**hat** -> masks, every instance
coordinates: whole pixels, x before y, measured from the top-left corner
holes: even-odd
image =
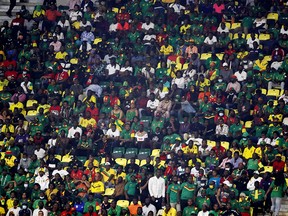
[[[53,70],[53,68],[54,67],[50,66],[47,68]]]
[[[246,197],[246,194],[242,192],[241,194],[240,192],[240,197]]]
[[[7,155],[12,155],[12,151],[8,150],[4,153]]]
[[[107,162],[103,165],[108,166],[112,165],[109,163],[111,162]]]
[[[282,155],[280,154],[276,154],[275,157],[282,157]]]
[[[181,141],[181,137],[177,137],[175,140]]]
[[[257,170],[252,173],[259,175],[259,172]]]
[[[235,75],[231,75],[231,79],[236,79],[237,77]]]
[[[224,67],[228,67],[228,65],[225,61],[222,66]]]
[[[232,187],[232,184],[227,180],[226,180],[222,183],[224,184],[228,186],[228,187]]]

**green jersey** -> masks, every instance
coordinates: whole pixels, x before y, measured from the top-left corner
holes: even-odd
[[[193,183],[192,183],[185,182],[181,184],[181,194],[180,199],[183,200],[188,200],[189,198],[193,198],[195,195],[196,189],[197,189],[195,184]]]
[[[179,200],[178,194],[181,188],[182,187],[178,184],[173,183],[169,185],[167,190],[167,194],[168,194],[170,199],[170,203],[177,203]]]

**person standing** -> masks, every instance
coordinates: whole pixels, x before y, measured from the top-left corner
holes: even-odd
[[[16,5],[16,0],[10,0],[10,3],[8,11],[7,10],[6,14],[8,17],[12,17],[12,11],[13,9]]]
[[[285,179],[283,172],[276,172],[275,175],[275,180],[273,181],[272,182],[268,190],[265,195],[265,200],[266,200],[269,193],[271,192],[271,197],[272,205],[270,211],[274,216],[278,216],[281,206],[281,201],[284,195],[287,188],[286,182]]]
[[[164,197],[165,199],[165,181],[163,177],[161,177],[162,171],[161,169],[157,169],[156,174],[155,176],[150,178],[148,183],[148,187],[149,193],[151,197],[152,201],[158,211],[162,206],[161,207],[162,203]]]

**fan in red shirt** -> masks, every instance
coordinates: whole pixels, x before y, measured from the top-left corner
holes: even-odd
[[[223,157],[225,152],[226,152],[226,149],[225,148],[221,146],[221,142],[219,141],[217,141],[216,144],[217,145],[212,148],[214,150],[217,157]]]
[[[18,76],[17,70],[16,72],[13,68],[13,66],[11,63],[9,66],[8,64],[7,70],[4,75],[7,80],[8,78],[9,82],[12,78],[13,77],[16,79]]]
[[[75,209],[76,208],[71,208],[71,206],[68,202],[65,206],[65,210],[61,212],[60,216],[69,216],[67,215],[71,216],[69,215],[74,215]]]
[[[123,21],[121,20],[125,21],[129,21],[130,17],[129,13],[127,13],[125,7],[121,7],[120,11],[121,12],[117,14],[116,17],[118,22]]]
[[[9,56],[7,58],[3,63],[3,67],[7,68],[8,70],[9,65],[12,65],[12,69],[15,69],[17,66],[17,62],[14,60]]]
[[[71,178],[75,180],[82,180],[83,173],[84,172],[76,167],[78,166],[73,166],[73,168],[70,174]]]
[[[156,40],[159,45],[160,46],[164,45],[164,41],[168,38],[168,34],[164,32],[164,28],[162,28],[161,27],[160,32],[158,35],[157,33]]]
[[[51,121],[55,121],[53,120],[57,121],[60,117],[60,114],[61,108],[58,104],[58,102],[55,98],[52,103],[52,105],[49,109],[49,113],[50,113],[49,117]]]
[[[63,83],[67,81],[69,77],[69,75],[67,71],[63,70],[63,69],[60,65],[58,68],[59,72],[56,74],[55,79],[56,83]]]
[[[91,101],[90,100],[89,107],[86,108],[86,112],[90,112],[91,113],[91,117],[93,118],[98,122],[99,115],[99,111],[97,107],[95,107],[95,103]]]
[[[281,156],[282,158],[281,154],[278,154],[274,157],[276,157],[273,163],[273,171],[276,172],[282,172],[284,171],[285,163],[285,162],[280,159],[282,159]]]

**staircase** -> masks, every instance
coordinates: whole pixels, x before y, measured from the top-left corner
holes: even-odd
[[[280,211],[279,216],[288,216],[288,197],[284,197],[282,200],[281,204],[281,208]]]
[[[31,11],[30,12],[30,14],[32,14],[36,5],[42,4],[43,0],[28,0],[28,2],[26,3],[22,3],[17,0],[16,6],[14,8],[12,12],[12,16],[11,18],[6,15],[7,10],[9,9],[10,1],[8,0],[0,0],[0,26],[2,25],[5,20],[7,20],[9,23],[15,18],[16,12],[20,11],[22,5],[25,5],[27,10]]]

